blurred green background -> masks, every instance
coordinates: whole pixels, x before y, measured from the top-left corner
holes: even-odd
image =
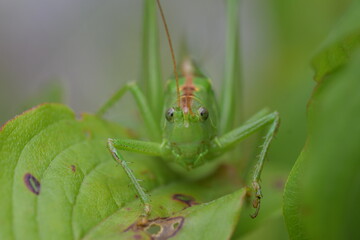
[[[46,101],[63,101],[77,112],[94,112],[116,89],[129,80],[136,80],[140,77],[141,57],[141,46],[142,0],[102,1],[86,0],[72,1],[39,0],[35,2],[22,0],[0,0],[0,124],[33,105]],[[288,239],[281,213],[282,190],[287,177],[304,144],[306,133],[306,106],[314,86],[313,73],[310,67],[310,59],[349,4],[350,0],[242,0],[240,12],[241,50],[244,85],[244,98],[243,105],[247,116],[266,106],[279,111],[281,115],[281,128],[269,156],[270,162],[266,164],[262,180],[264,185],[271,186],[264,189],[264,209],[266,217],[245,224],[255,225],[258,221],[267,223],[253,231],[238,229],[239,235],[248,239],[258,239],[262,236],[274,239]],[[211,0],[184,1],[166,0],[163,5],[176,50],[180,49],[183,42],[187,43],[194,58],[199,62],[203,69],[213,80],[217,93],[219,93],[224,69],[225,35],[225,1]],[[142,124],[138,117],[131,98],[127,96],[109,115],[110,119],[133,128]],[[162,70],[164,79],[171,74],[172,68],[165,35],[161,26],[160,36],[161,42]]]

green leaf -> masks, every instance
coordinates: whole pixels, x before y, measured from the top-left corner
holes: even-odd
[[[239,236],[235,238],[231,238],[234,240],[251,240],[266,239],[287,240],[288,238],[288,233],[286,229],[283,217],[282,211],[279,209],[278,211],[274,212],[274,214],[268,216],[266,219],[262,220],[254,230],[248,233],[243,236]]]
[[[306,144],[289,177],[286,187],[284,202],[284,214],[291,239],[354,239],[360,236],[358,225],[360,221],[360,209],[357,205],[360,200],[360,180],[359,176],[360,168],[360,150],[359,146],[360,140],[360,83],[359,79],[360,73],[360,56],[359,52],[354,55],[343,68],[320,82],[317,86],[308,107],[308,136]]]
[[[74,114],[68,107],[58,104],[43,104],[16,117],[3,126],[0,132],[0,204],[3,208],[0,212],[0,239],[78,239],[85,238],[108,239],[120,235],[124,238],[138,234],[150,237],[144,228],[137,232],[124,231],[133,224],[142,211],[142,207],[123,170],[112,158],[106,146],[107,138],[123,137],[134,138],[126,129],[89,114],[83,114],[80,119],[76,119]],[[221,174],[198,182],[184,181],[164,165],[162,161],[137,154],[124,153],[124,158],[132,162],[131,167],[135,175],[143,180],[142,185],[152,196],[152,204],[153,210],[150,217],[150,222],[161,221],[156,219],[162,218],[169,219],[181,216],[183,220],[181,229],[175,235],[186,236],[193,234],[200,236],[206,236],[217,233],[217,239],[228,239],[234,231],[243,201],[244,190],[241,190],[217,200],[214,200],[229,193],[239,186],[222,180]]]
[[[324,43],[317,54],[314,58],[312,62],[313,67],[315,71],[315,80],[319,81],[331,73],[335,71],[347,63],[349,59],[354,51],[360,44],[360,0],[354,0],[350,6],[347,12],[332,31],[328,38]]]
[[[176,184],[153,191],[152,197],[154,198],[155,208],[161,211],[155,215],[165,215],[170,216],[165,218],[159,218],[152,220],[148,229],[137,229],[135,225],[129,227],[129,223],[135,223],[140,213],[132,210],[137,203],[133,202],[121,209],[94,228],[84,239],[136,239],[136,235],[147,238],[152,227],[158,226],[160,229],[153,233],[152,239],[166,239],[170,236],[174,239],[229,239],[239,217],[239,212],[242,205],[246,190],[242,189],[208,203],[199,204],[171,214],[168,210],[173,210],[174,206],[166,210],[167,207],[159,207],[155,205],[163,199],[167,199],[171,196],[175,189],[187,192],[187,194],[193,194],[198,195],[203,190],[199,189],[189,192],[187,184]],[[158,236],[154,236],[158,231],[161,232]]]

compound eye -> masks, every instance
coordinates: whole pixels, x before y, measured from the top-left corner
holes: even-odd
[[[199,114],[202,121],[204,121],[208,119],[209,115],[209,114],[208,110],[204,107],[200,107],[198,111]]]
[[[174,114],[175,110],[174,108],[170,108],[166,111],[165,116],[167,120],[167,121],[172,122],[174,119]]]

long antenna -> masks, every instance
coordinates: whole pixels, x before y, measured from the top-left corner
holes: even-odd
[[[170,35],[166,21],[162,8],[160,2],[160,0],[157,0],[157,2],[161,15],[164,26],[166,33],[169,45],[172,58],[174,75],[175,75],[177,91],[177,101],[179,108],[180,106],[180,92],[178,75],[177,70],[177,66],[174,52]]]

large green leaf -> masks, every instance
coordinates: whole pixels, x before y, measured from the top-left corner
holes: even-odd
[[[360,83],[359,79],[360,73],[360,54],[356,53],[341,70],[336,72],[320,82],[314,92],[308,108],[308,137],[307,142],[297,162],[292,171],[287,183],[284,202],[284,212],[291,239],[357,239],[360,235],[358,224],[360,220],[360,209],[357,205],[360,200],[360,161],[360,150],[359,146],[360,140]]]
[[[318,53],[313,59],[312,64],[315,70],[315,80],[319,81],[326,76],[331,73],[335,71],[347,63],[353,52],[360,44],[360,0],[354,0],[350,6],[347,12],[332,31],[327,40],[323,44]]]
[[[145,229],[134,230],[131,226],[140,214],[142,209],[134,191],[129,186],[129,181],[120,166],[113,160],[106,147],[106,139],[110,137],[133,137],[127,130],[89,114],[83,114],[80,119],[76,119],[73,112],[65,106],[58,104],[44,104],[28,111],[10,121],[2,127],[0,135],[0,204],[3,208],[0,212],[0,239],[80,239],[85,237],[91,239],[131,238],[137,235],[149,238],[151,234]],[[240,190],[224,197],[220,197],[233,191],[237,186],[223,178],[221,172],[211,178],[198,182],[185,181],[168,169],[159,159],[146,157],[138,154],[124,153],[125,158],[132,162],[131,167],[136,175],[143,180],[142,185],[151,192],[153,209],[150,219],[150,223],[159,225],[180,238],[187,237],[194,239],[211,239],[213,235],[217,239],[228,239],[234,230],[244,197],[244,191]]]
[[[360,183],[357,173],[360,169],[359,159],[360,153],[358,146],[360,134],[358,123],[360,119],[360,110],[359,80],[360,72],[358,67],[360,63],[360,56],[357,52],[360,41],[360,0],[355,0],[347,12],[324,43],[320,51],[314,58],[312,63],[315,71],[315,79],[318,83],[308,106],[308,137],[302,152],[291,172],[286,187],[284,199],[284,213],[289,233],[292,239],[350,239],[360,235],[354,223],[359,221],[360,208],[356,207],[355,202],[360,200],[360,194],[357,189]]]
[[[172,207],[166,210],[166,208],[161,208],[161,205],[157,206],[156,203],[163,202],[171,197],[175,189],[179,190],[188,194],[201,195],[202,190],[198,188],[195,190],[189,190],[189,186],[185,184],[176,184],[153,191],[154,206],[159,210],[156,214],[160,216],[164,215],[169,217],[163,218],[157,218],[153,220],[148,228],[143,230],[138,230],[135,225],[129,227],[129,223],[135,222],[138,216],[139,212],[130,211],[135,206],[136,208],[136,203],[131,203],[125,208],[121,209],[102,222],[86,235],[84,239],[101,239],[105,237],[107,239],[119,239],[119,235],[123,239],[137,239],[136,236],[141,236],[146,237],[148,232],[150,232],[152,227],[161,227],[161,232],[158,228],[159,233],[156,237],[156,228],[154,233],[153,239],[166,239],[173,236],[173,239],[229,239],[236,225],[239,215],[239,211],[242,205],[245,192],[243,189],[210,202],[197,205],[174,213],[174,209],[179,209]]]

